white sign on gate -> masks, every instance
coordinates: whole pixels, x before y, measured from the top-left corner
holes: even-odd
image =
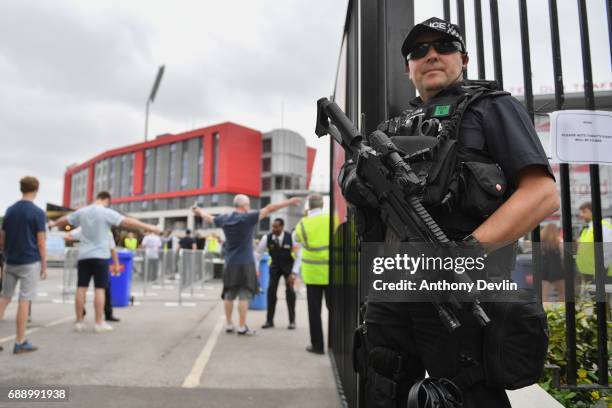
[[[553,163],[569,163],[582,164],[595,163],[612,164],[612,112],[583,110],[565,110],[550,113],[550,139],[551,147],[550,151]]]

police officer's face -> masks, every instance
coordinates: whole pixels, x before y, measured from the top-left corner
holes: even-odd
[[[424,57],[416,59],[410,59],[408,64],[409,76],[413,82],[423,100],[427,100],[433,96],[439,91],[455,82],[463,79],[462,72],[463,65],[467,63],[467,55],[463,56],[459,51],[448,54],[439,54],[434,47],[429,47],[428,53]],[[422,34],[416,42],[425,43],[443,40],[447,38],[441,33],[430,32]]]
[[[277,236],[281,234],[283,230],[283,228],[281,224],[278,222],[276,221],[272,223],[272,233]]]

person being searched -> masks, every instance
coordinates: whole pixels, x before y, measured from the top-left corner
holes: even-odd
[[[284,220],[281,218],[275,218],[272,223],[272,231],[268,234],[263,236],[256,248],[256,264],[259,265],[260,260],[264,253],[267,251],[271,258],[269,287],[267,293],[267,313],[266,322],[262,325],[262,329],[274,328],[274,318],[277,299],[277,291],[280,278],[283,277],[285,284],[285,293],[289,317],[289,321],[288,330],[296,329],[295,317],[296,294],[294,288],[296,275],[292,272],[294,261],[293,254],[296,249],[290,232],[284,230]]]
[[[97,194],[95,202],[55,221],[50,221],[48,226],[62,228],[69,224],[73,226],[82,228],[77,265],[78,279],[75,306],[76,317],[75,328],[76,332],[83,332],[86,328],[83,319],[83,312],[86,299],[86,293],[92,276],[95,288],[94,297],[95,322],[94,331],[98,333],[112,331],[113,327],[103,320],[103,308],[105,300],[105,289],[108,283],[108,260],[110,256],[110,251],[108,237],[112,226],[119,226],[129,229],[151,231],[157,233],[161,232],[157,226],[146,224],[134,218],[124,216],[109,208],[111,201],[111,196],[106,190]]]
[[[192,207],[193,212],[207,222],[223,229],[225,236],[225,245],[224,249],[225,267],[223,278],[223,296],[226,321],[225,333],[233,333],[235,329],[232,318],[234,300],[238,298],[239,325],[237,331],[237,335],[251,336],[256,333],[246,325],[248,303],[258,291],[258,286],[253,247],[253,236],[254,230],[260,220],[266,218],[272,213],[288,206],[300,204],[300,199],[296,197],[274,204],[269,204],[260,210],[251,210],[249,197],[239,193],[233,200],[234,209],[232,213],[213,216],[199,207]]]
[[[22,194],[22,198],[6,210],[0,233],[0,248],[6,255],[6,265],[3,276],[2,289],[0,293],[0,321],[4,318],[5,309],[11,301],[19,281],[20,285],[16,321],[16,335],[13,353],[18,354],[36,351],[38,348],[24,338],[30,305],[35,296],[39,279],[43,280],[47,279],[46,256],[46,236],[45,215],[43,211],[33,203],[39,190],[39,182],[35,177],[27,176],[20,179],[20,190]]]
[[[448,238],[487,256],[487,265],[495,265],[487,270],[487,279],[509,280],[515,257],[516,240],[532,230],[543,220],[559,208],[559,199],[551,168],[525,106],[506,92],[496,89],[496,84],[484,81],[471,82],[463,79],[469,59],[460,27],[438,18],[433,17],[411,28],[401,47],[407,73],[420,96],[410,101],[410,108],[399,116],[386,121],[377,128],[405,149],[415,148],[411,137],[420,136],[424,140],[456,142],[456,150],[438,151],[433,158],[423,158],[436,164],[449,155],[456,154],[456,162],[462,165],[442,169],[436,180],[429,179],[422,202]],[[432,303],[408,302],[368,302],[365,318],[364,341],[367,346],[358,348],[358,354],[363,352],[366,406],[387,407],[405,407],[410,389],[417,381],[420,387],[433,383],[432,378],[454,379],[464,408],[483,407],[509,408],[510,403],[504,389],[513,385],[499,381],[490,386],[490,381],[515,375],[537,377],[545,357],[545,347],[533,348],[545,337],[540,320],[533,319],[532,331],[521,340],[527,343],[514,351],[522,353],[521,365],[506,361],[493,365],[499,372],[483,371],[483,364],[500,356],[488,355],[483,359],[483,328],[469,311],[461,308],[457,316],[462,325],[455,331],[449,331],[437,314]],[[372,204],[377,198],[357,173],[355,163],[348,162],[343,166],[339,180],[345,199],[357,207],[357,228],[363,242],[398,242],[391,228],[382,222],[380,211]],[[437,192],[435,182],[450,179],[449,189]],[[421,382],[426,370],[430,378],[427,383]],[[450,384],[436,381],[436,387]],[[453,129],[452,133],[446,139],[447,129]],[[480,373],[470,377],[469,370]]]
[[[111,281],[109,277],[108,283],[105,289],[105,296],[104,309],[105,321],[118,322],[121,320],[114,315],[112,306],[111,293]],[[108,238],[109,247],[111,254],[112,264],[109,271],[111,274],[120,272],[121,268],[116,249],[116,245],[113,234],[109,232]],[[64,235],[64,240],[68,243],[72,243],[75,241],[80,240],[82,228],[78,227],[73,229]],[[83,313],[84,317],[86,314],[86,310],[84,306]]]

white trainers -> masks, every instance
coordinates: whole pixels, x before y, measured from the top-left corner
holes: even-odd
[[[95,324],[94,331],[97,333],[109,332],[114,330],[113,326],[112,326],[105,322],[104,322],[100,324]]]
[[[237,334],[240,336],[254,336],[258,333],[256,331],[252,330],[246,326],[245,326],[241,328],[238,328]]]
[[[226,324],[225,327],[225,332],[229,334],[234,333],[235,329],[233,324]]]
[[[77,332],[81,332],[85,331],[86,327],[85,323],[83,322],[76,322],[74,328],[75,331]]]

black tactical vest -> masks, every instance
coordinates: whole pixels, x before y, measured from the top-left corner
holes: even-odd
[[[459,240],[469,234],[485,220],[508,197],[507,183],[498,165],[484,152],[464,148],[458,141],[462,118],[469,105],[480,99],[510,94],[496,89],[496,82],[484,81],[464,81],[444,90],[437,96],[423,103],[417,98],[411,102],[412,107],[399,116],[383,122],[378,128],[390,136],[416,174],[427,183],[422,199],[423,204],[450,239]],[[475,190],[466,193],[466,187]]]
[[[495,82],[483,81],[465,81],[440,92],[440,94],[423,104],[418,97],[412,103],[412,108],[405,111],[399,116],[382,123],[379,128],[391,138],[415,173],[427,183],[421,202],[450,240],[459,241],[471,233],[508,198],[511,192],[504,174],[500,167],[487,152],[467,148],[460,143],[461,120],[469,105],[479,100],[509,94],[498,90]],[[487,263],[488,278],[499,277],[508,278],[515,260],[516,245],[509,245],[489,255]],[[362,222],[362,227],[371,236],[365,241],[394,241],[389,231],[378,227],[373,214],[365,214],[372,220]]]
[[[285,231],[282,243],[278,244],[276,238],[271,232],[267,236],[267,250],[272,259],[271,267],[280,269],[286,273],[291,271],[294,261],[292,255],[292,238],[289,232]]]

